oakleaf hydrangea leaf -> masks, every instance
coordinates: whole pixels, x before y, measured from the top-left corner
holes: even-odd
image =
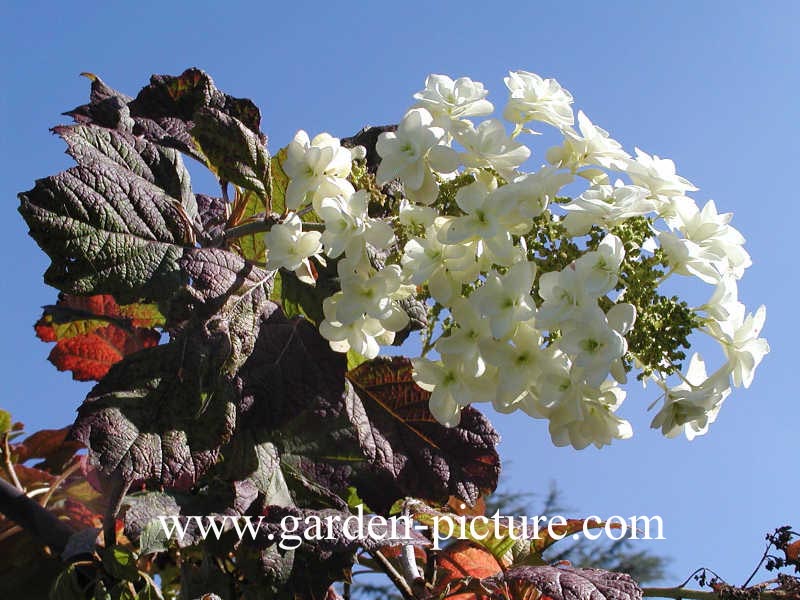
[[[200,310],[205,317],[212,319],[216,330],[220,332],[225,331],[230,345],[230,353],[225,372],[232,376],[252,352],[259,330],[261,317],[264,313],[273,311],[277,306],[268,299],[275,274],[255,266],[236,254],[222,249],[208,248],[188,250],[179,263],[192,280],[187,291],[195,301],[200,303]]]
[[[224,233],[229,216],[228,211],[230,207],[229,203],[222,198],[210,196],[202,194],[196,194],[195,197],[198,205],[199,221],[199,225],[198,242],[203,246],[209,246],[215,240]]]
[[[161,334],[152,327],[164,325],[164,319],[154,304],[132,304],[119,306],[111,295],[99,295],[83,297],[61,294],[56,305],[45,307],[43,316],[35,325],[37,336],[45,342],[57,342],[48,359],[60,370],[71,370],[75,379],[83,381],[101,379],[111,366],[129,354],[145,348],[155,346],[159,341]]]
[[[188,489],[216,463],[221,445],[227,442],[234,428],[235,412],[232,393],[223,380],[209,376],[218,370],[224,357],[220,357],[220,337],[206,332],[189,331],[168,344],[135,353],[113,367],[106,376],[90,393],[81,407],[71,435],[90,449],[90,460],[104,476],[118,475],[125,481],[133,483],[154,482],[171,488]]]
[[[140,298],[161,299],[171,296],[183,281],[178,262],[185,246],[191,243],[193,233],[185,211],[178,200],[167,195],[162,189],[115,163],[104,160],[74,167],[57,175],[39,180],[33,189],[20,195],[21,202],[20,211],[30,227],[30,234],[53,261],[45,274],[45,282],[69,293],[83,295],[102,293],[112,294],[121,301],[134,301]]]
[[[356,394],[348,397],[348,416],[356,429],[362,450],[372,463],[372,472],[359,486],[359,493],[373,510],[386,508],[399,498],[409,496],[444,502],[452,494],[473,505],[482,494],[493,491],[497,484],[500,468],[496,446],[499,436],[485,417],[475,409],[468,407],[462,411],[460,425],[448,429],[435,420],[428,408],[429,393],[418,387],[411,377],[411,364],[405,357],[367,361],[346,375]]]
[[[196,111],[205,107],[217,109],[239,120],[264,142],[266,138],[260,130],[260,111],[250,100],[235,98],[218,90],[210,76],[199,69],[191,68],[177,76],[163,75],[153,75],[148,86],[144,87],[134,99],[111,88],[98,77],[91,75],[92,80],[90,102],[67,113],[80,123],[94,123],[114,129],[122,129],[161,145],[177,149],[205,163],[205,158],[196,145],[190,133]]]
[[[110,160],[163,189],[166,193],[180,202],[190,219],[194,218],[197,213],[196,203],[191,188],[190,176],[183,163],[183,159],[178,151],[154,143],[144,138],[135,136],[128,132],[110,129],[94,125],[76,125],[53,127],[53,132],[59,135],[68,145],[68,153],[80,164],[90,164],[97,161]]]
[[[548,597],[554,600],[642,600],[642,590],[628,574],[605,571],[601,569],[545,566],[519,566],[488,580],[484,579],[482,583],[487,586],[506,586],[513,598],[532,598]]]
[[[190,131],[207,159],[207,164],[217,175],[221,181],[229,182],[256,193],[262,198],[266,198],[270,192],[270,158],[263,141],[258,135],[246,127],[242,122],[218,109],[204,107],[194,114],[194,128]]]
[[[292,490],[294,501],[303,505],[324,497],[326,505],[345,505],[339,497],[351,483],[352,474],[364,462],[343,409],[345,358],[332,350],[313,325],[301,318],[289,319],[278,308],[264,314],[254,350],[238,374],[242,387],[241,411],[238,421],[240,428],[231,447],[225,450],[226,464],[231,477],[254,480],[260,490],[272,498],[278,497],[275,476],[264,469],[280,469],[282,478]],[[270,457],[273,451],[277,452],[278,464]]]

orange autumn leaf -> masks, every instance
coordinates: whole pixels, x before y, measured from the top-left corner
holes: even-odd
[[[437,572],[436,593],[448,592],[447,600],[489,600],[489,595],[480,595],[472,592],[458,593],[464,586],[466,581],[477,580],[498,575],[503,569],[491,553],[467,540],[458,540],[441,552],[437,560]]]
[[[57,342],[48,359],[61,371],[70,370],[73,374],[73,378],[80,381],[99,380],[107,373],[111,366],[126,356],[140,350],[157,345],[161,334],[153,328],[163,323],[163,318],[155,305],[145,303],[120,305],[109,295],[99,295],[83,297],[61,294],[56,305],[45,307],[43,316],[35,325],[37,336],[45,342]]]

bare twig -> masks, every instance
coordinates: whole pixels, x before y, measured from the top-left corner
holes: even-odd
[[[768,541],[763,554],[760,560],[753,571],[745,582],[742,587],[747,587],[752,580],[758,572],[767,558],[769,551],[772,546],[772,542]]]
[[[676,600],[719,600],[725,596],[715,591],[698,590],[679,587],[673,588],[666,588],[648,587],[642,589],[644,597],[666,598]],[[758,589],[758,585],[751,588],[747,588],[743,591],[748,591],[752,590],[755,592],[754,597],[760,600],[789,600],[793,596],[782,590],[768,590]],[[729,588],[729,586],[724,586],[729,589],[740,589],[738,588]]]
[[[385,573],[398,589],[405,600],[417,600],[409,584],[404,577],[400,574],[383,554],[377,549],[369,554],[371,554],[379,564]]]
[[[44,497],[40,500],[41,506],[46,507],[53,494],[70,475],[80,468],[80,460],[74,460],[72,464],[59,475],[55,481],[53,481]]]
[[[2,435],[2,448],[4,467],[11,481],[17,489],[24,492],[24,489],[19,480],[16,473],[12,462],[9,441],[9,436],[7,432]]]

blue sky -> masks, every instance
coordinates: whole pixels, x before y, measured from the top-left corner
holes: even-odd
[[[397,122],[429,72],[482,80],[502,107],[503,77],[509,69],[524,69],[558,79],[595,123],[609,130],[630,151],[635,147],[675,160],[680,173],[698,186],[697,201],[715,200],[721,211],[733,211],[754,263],[740,286],[740,298],[752,309],[767,304],[766,336],[772,347],[749,390],[735,390],[709,434],[689,444],[685,439],[667,440],[648,428],[652,390],[632,390],[622,412],[635,425],[635,438],[600,451],[553,448],[544,424],[518,414],[492,417],[504,438],[500,454],[512,463],[506,473],[510,488],[544,493],[554,479],[577,514],[661,514],[668,540],[649,543],[648,548],[673,557],[670,583],[678,583],[697,567],[708,566],[733,583],[742,583],[760,556],[764,532],[788,522],[800,527],[800,480],[797,476],[799,404],[793,376],[797,373],[797,230],[800,214],[796,194],[800,46],[796,34],[800,4],[792,1],[750,2],[646,1],[487,3],[481,2],[317,3],[295,0],[284,2],[7,3],[0,38],[4,91],[0,97],[3,216],[0,220],[0,253],[8,267],[1,302],[7,340],[0,350],[1,405],[33,429],[66,425],[90,386],[76,383],[45,361],[50,348],[34,338],[32,327],[43,305],[53,302],[57,292],[41,283],[48,261],[29,237],[17,210],[16,193],[31,188],[34,180],[71,166],[62,144],[47,128],[67,120],[60,113],[86,101],[89,83],[77,74],[91,70],[113,86],[134,95],[153,73],[178,73],[190,65],[206,69],[225,92],[251,98],[262,108],[263,126],[273,151],[286,144],[297,129],[347,136],[366,124]],[[535,156],[542,157],[546,148],[529,139]]]

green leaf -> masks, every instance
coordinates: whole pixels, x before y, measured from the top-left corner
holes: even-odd
[[[245,126],[242,122],[218,109],[203,107],[194,114],[194,126],[191,133],[206,158],[209,167],[221,181],[228,182],[254,192],[264,200],[270,195],[270,156],[260,137]]]
[[[368,359],[351,348],[346,354],[347,358],[347,368],[349,372],[367,361]]]
[[[509,566],[512,562],[512,551],[521,538],[523,533],[520,527],[510,530],[508,524],[502,521],[497,528],[492,521],[488,521],[483,517],[478,518],[461,516],[438,510],[419,501],[414,501],[409,507],[415,520],[431,528],[439,526],[439,534],[443,540],[456,532],[461,536],[462,530],[460,523],[464,521],[463,533],[464,537],[490,552],[501,565]],[[525,539],[520,543],[527,544]]]
[[[167,551],[169,540],[161,524],[158,520],[152,520],[142,530],[138,540],[140,554],[144,555]]]
[[[152,578],[148,574],[140,572],[139,574],[144,582],[144,586],[137,594],[137,600],[163,600],[164,598],[158,586]]]
[[[285,200],[286,192],[290,179],[281,166],[286,159],[288,152],[285,146],[277,152],[270,160],[271,200],[271,207],[273,212],[279,214],[284,214],[286,210]]]
[[[5,434],[11,430],[12,422],[12,418],[11,414],[7,411],[0,409],[0,434]]]
[[[105,571],[114,578],[123,581],[136,582],[139,577],[139,572],[136,563],[136,557],[131,551],[118,546],[105,549],[102,553],[102,560]]]
[[[263,220],[266,213],[266,204],[264,198],[251,191],[240,192],[237,188],[237,195],[234,205],[231,220],[232,227],[256,220]],[[265,234],[261,232],[237,238],[234,242],[239,248],[239,252],[245,259],[256,262],[265,263],[266,256]]]
[[[319,324],[324,318],[322,303],[325,298],[329,297],[339,290],[339,281],[337,267],[338,259],[329,259],[324,266],[314,262],[317,273],[316,285],[312,286],[299,280],[293,272],[281,270],[276,278],[281,283],[275,286],[272,297],[282,305],[287,315],[293,317],[299,315],[305,317],[315,324]]]
[[[49,600],[84,600],[85,596],[84,592],[78,580],[78,575],[74,565],[69,565],[66,569],[59,574],[55,580],[50,590],[49,596]]]

